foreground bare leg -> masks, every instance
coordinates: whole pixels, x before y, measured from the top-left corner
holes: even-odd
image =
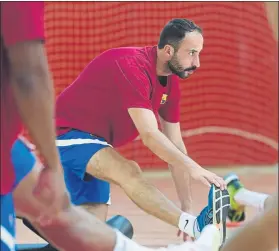
[[[79,250],[90,251],[94,250],[105,251],[113,251],[116,243],[116,236],[115,232],[100,220],[95,217],[83,209],[75,206],[71,206],[68,210],[60,213],[52,222],[50,226],[41,226],[33,222],[34,227],[43,235],[49,240],[51,244],[55,246],[61,250],[74,251]]]
[[[267,197],[264,203],[264,209],[265,211],[273,207],[274,203],[275,203],[277,198],[275,197],[279,195],[271,195]]]
[[[229,239],[221,251],[245,251],[249,250],[258,251],[274,251],[278,246],[278,195],[276,200],[274,200],[272,207],[268,208],[264,213],[258,216],[250,222],[243,228],[238,231],[233,237]]]
[[[89,204],[84,204],[79,206],[88,212],[88,213],[92,214],[103,222],[105,222],[107,218],[108,210],[108,205],[104,204],[99,204],[87,203]]]
[[[39,171],[39,166],[38,162],[33,169],[20,183],[14,191],[14,198],[17,215],[24,217],[31,221],[32,223],[45,238],[52,244],[61,250],[75,251],[79,249],[86,251],[89,250],[112,251],[116,242],[116,236],[115,232],[100,220],[99,220],[91,214],[80,208],[71,205],[67,210],[60,212],[53,221],[51,225],[46,227],[42,227],[32,221],[37,217],[44,206],[38,202],[38,200],[33,196],[32,191],[38,177]]]

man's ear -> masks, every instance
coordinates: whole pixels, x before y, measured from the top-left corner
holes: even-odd
[[[164,51],[170,60],[173,56],[175,51],[173,46],[169,45],[165,45],[164,50]]]

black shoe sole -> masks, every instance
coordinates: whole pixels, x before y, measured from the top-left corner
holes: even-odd
[[[220,244],[220,248],[223,246],[226,240],[226,232],[227,234],[226,227],[226,222],[228,215],[230,207],[230,198],[229,194],[227,190],[222,190],[214,185],[213,194],[213,224],[219,227],[221,236]]]

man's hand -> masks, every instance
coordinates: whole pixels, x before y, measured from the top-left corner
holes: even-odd
[[[192,178],[196,180],[201,182],[209,187],[212,185],[210,184],[215,184],[216,186],[221,188],[222,190],[226,189],[226,184],[224,180],[224,179],[209,171],[200,167],[196,165],[189,169],[189,172]]]
[[[188,241],[192,241],[195,239],[193,238],[192,238],[187,234],[183,232],[183,240],[184,242]],[[180,236],[182,232],[181,230],[178,230],[177,236],[180,237]]]
[[[34,196],[38,198],[38,200],[46,206],[46,210],[42,212],[38,220],[41,225],[46,225],[50,223],[52,218],[56,216],[59,212],[68,208],[70,204],[69,196],[67,190],[65,186],[62,168],[60,165],[57,169],[51,168],[42,168],[36,187],[34,189]]]
[[[183,240],[184,242],[189,241],[193,241],[196,239],[193,237],[191,237],[187,234],[183,232]],[[178,230],[177,236],[180,237],[180,236],[182,232],[181,230]]]

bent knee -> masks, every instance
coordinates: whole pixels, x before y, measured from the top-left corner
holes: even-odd
[[[133,161],[130,160],[126,162],[124,166],[127,177],[128,178],[135,178],[140,177],[142,176],[142,172],[140,166],[134,161]]]
[[[111,174],[110,175],[109,179],[119,185],[122,186],[125,184],[132,182],[132,180],[139,179],[143,178],[142,177],[142,172],[140,167],[137,163],[133,161],[128,160],[117,166],[111,166],[111,169],[113,169],[113,172],[108,172]]]
[[[119,185],[123,184],[123,182],[127,183],[126,182],[133,178],[137,178],[141,177],[142,173],[140,166],[134,161],[125,159],[120,155],[112,149],[106,148],[100,151],[93,156],[90,160],[86,168],[86,172],[97,178],[118,184]]]
[[[126,161],[128,162],[124,164],[122,170],[121,169],[121,174],[119,177],[119,184],[121,187],[126,186],[133,183],[137,180],[141,180],[143,179],[142,172],[140,167],[136,162],[132,161]]]

